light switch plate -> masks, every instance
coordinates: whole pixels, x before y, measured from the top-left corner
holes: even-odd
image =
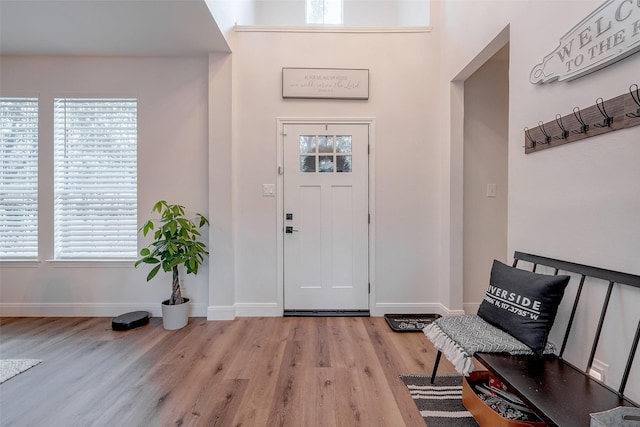
[[[486,196],[489,197],[496,197],[497,195],[497,185],[495,184],[487,184]]]
[[[275,195],[275,184],[263,184],[263,196],[266,197],[274,197]]]
[[[599,381],[604,382],[607,375],[609,366],[603,362],[598,360],[599,359],[594,359],[590,370],[588,373],[591,377]]]

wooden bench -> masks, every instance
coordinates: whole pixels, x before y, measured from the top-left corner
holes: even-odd
[[[532,262],[534,273],[538,266],[546,266],[564,273],[574,273],[580,276],[580,281],[565,332],[563,342],[558,355],[548,355],[541,358],[536,356],[514,356],[502,353],[476,353],[475,358],[517,395],[543,420],[550,426],[570,427],[575,426],[583,427],[590,425],[590,414],[607,410],[620,406],[639,406],[623,394],[625,389],[640,337],[640,321],[636,329],[620,384],[616,390],[593,378],[589,374],[595,357],[614,286],[628,286],[640,288],[640,276],[603,269],[515,251],[514,268],[521,261]],[[584,370],[577,367],[567,361],[563,357],[578,307],[586,278],[602,279],[593,283],[608,283],[606,294],[601,310],[597,328],[591,346],[588,362]],[[439,351],[434,367],[433,376],[435,376],[440,355]]]

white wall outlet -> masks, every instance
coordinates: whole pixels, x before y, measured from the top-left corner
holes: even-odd
[[[497,195],[497,185],[495,184],[487,184],[486,195],[488,197],[496,197]]]
[[[608,370],[609,366],[606,364],[596,359],[595,358],[590,369],[589,374],[591,377],[601,382],[604,382],[607,375]]]
[[[263,184],[263,196],[266,197],[274,197],[275,195],[275,184]]]

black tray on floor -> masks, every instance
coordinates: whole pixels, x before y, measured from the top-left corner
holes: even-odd
[[[441,317],[439,314],[432,313],[428,314],[385,314],[384,317],[393,331],[398,332],[422,332],[422,329],[428,324]]]
[[[143,326],[149,323],[150,313],[146,311],[136,311],[123,314],[112,319],[112,329],[115,331],[123,331],[133,329],[138,327]]]

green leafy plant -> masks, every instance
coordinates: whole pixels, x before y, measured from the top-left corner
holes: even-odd
[[[154,265],[147,276],[147,281],[153,279],[161,268],[166,272],[172,271],[173,276],[171,296],[168,301],[168,305],[176,305],[184,302],[180,287],[178,267],[183,264],[187,273],[196,275],[201,264],[209,253],[206,249],[206,245],[199,240],[200,234],[199,229],[209,224],[209,220],[204,216],[198,213],[195,214],[198,225],[185,216],[185,207],[177,204],[168,204],[164,199],[154,205],[152,211],[160,214],[160,220],[149,220],[138,230],[145,236],[154,229],[154,240],[148,246],[140,250],[141,258],[136,261],[135,268],[142,264]]]

